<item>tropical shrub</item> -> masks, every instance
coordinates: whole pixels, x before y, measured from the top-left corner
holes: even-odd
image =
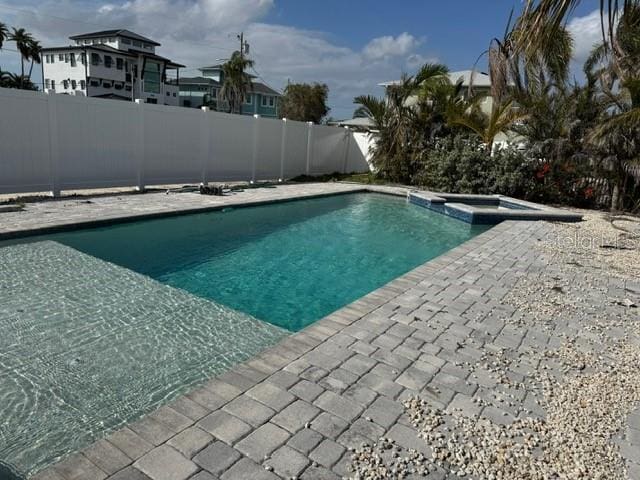
[[[493,155],[488,152],[483,142],[476,136],[465,134],[460,134],[440,139],[434,148],[426,152],[419,173],[413,178],[413,183],[430,190],[454,193],[485,194],[500,194],[545,203],[560,203],[578,206],[591,206],[596,198],[596,191],[589,181],[589,174],[580,160],[570,161],[545,161],[532,154],[531,150],[519,149],[512,145],[494,149]]]
[[[522,153],[512,146],[496,149],[492,156],[478,138],[465,133],[440,139],[435,147],[426,154],[420,173],[415,178],[415,183],[431,190],[455,193],[488,194],[501,194],[525,198],[534,188],[534,169]]]

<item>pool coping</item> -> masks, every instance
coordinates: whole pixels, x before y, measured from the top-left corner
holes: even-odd
[[[174,206],[167,208],[157,207],[154,211],[142,212],[129,211],[121,214],[109,214],[98,217],[87,215],[81,219],[61,219],[47,225],[6,227],[0,224],[0,241],[88,228],[93,228],[180,215],[203,213],[223,210],[227,208],[244,208],[345,194],[370,192],[394,196],[406,197],[410,202],[468,223],[487,224],[493,225],[505,220],[538,220],[576,222],[583,218],[580,214],[560,209],[500,195],[445,194],[416,189],[412,187],[360,184],[345,182],[336,182],[328,184],[307,184],[285,185],[267,188],[271,190],[291,187],[320,186],[330,186],[329,190],[309,193],[285,193],[276,197],[267,195],[263,198],[235,201],[233,193],[220,197],[178,193],[174,195],[196,195],[205,202],[214,202],[202,205]],[[483,201],[492,200],[517,205],[524,210],[494,212],[461,202],[448,202],[447,198],[469,201]],[[69,198],[44,202],[53,205],[75,202]],[[124,195],[133,203],[144,197],[139,195]],[[22,210],[3,214],[19,216],[29,213]],[[258,187],[239,192],[260,192],[263,188]],[[162,193],[151,193],[146,195],[162,196]],[[82,200],[78,203],[88,203]]]

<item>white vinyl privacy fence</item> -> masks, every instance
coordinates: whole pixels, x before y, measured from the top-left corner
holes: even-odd
[[[342,128],[185,108],[23,91],[0,88],[0,193],[15,193],[52,191],[56,196],[61,190],[131,186],[143,188],[150,185],[220,181],[272,180],[289,178],[302,174],[363,171],[368,169],[365,155],[349,131]]]

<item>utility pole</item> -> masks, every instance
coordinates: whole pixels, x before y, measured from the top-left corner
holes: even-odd
[[[249,44],[244,39],[244,35],[242,31],[241,33],[237,35],[238,40],[239,38],[240,44],[240,51],[239,49],[240,54],[240,58],[243,59],[244,53],[248,54],[249,52]]]

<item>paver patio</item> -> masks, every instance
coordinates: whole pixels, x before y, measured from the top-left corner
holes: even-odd
[[[533,399],[534,391],[515,390],[498,382],[490,372],[470,367],[486,353],[507,350],[510,355],[525,357],[531,349],[543,351],[560,343],[555,336],[528,326],[519,328],[510,320],[523,314],[502,300],[522,277],[537,277],[546,266],[535,245],[551,233],[552,225],[545,222],[508,222],[501,224],[281,341],[278,345],[237,366],[184,397],[175,400],[143,420],[111,434],[81,452],[74,453],[33,477],[40,480],[111,479],[157,480],[279,478],[326,479],[350,476],[353,450],[386,436],[402,448],[432,454],[406,414],[402,401],[416,395],[443,409],[457,409],[469,415],[480,415],[498,424],[528,415],[545,415]],[[152,194],[140,196],[95,199],[89,204],[71,200],[28,205],[26,212],[11,213],[0,228],[0,234],[8,235],[31,228],[136,214],[147,215],[190,208],[202,208],[355,190],[362,186],[325,184],[251,190],[230,198]],[[628,475],[640,479],[640,410],[629,416],[619,447],[628,461]],[[611,277],[606,279],[611,291],[640,292],[640,282]],[[602,310],[619,316],[622,306],[602,300]],[[428,478],[459,478],[444,468],[435,469]],[[512,378],[526,379],[527,369],[507,372]],[[557,326],[579,334],[577,326]],[[512,395],[510,402],[500,401],[498,397]]]

